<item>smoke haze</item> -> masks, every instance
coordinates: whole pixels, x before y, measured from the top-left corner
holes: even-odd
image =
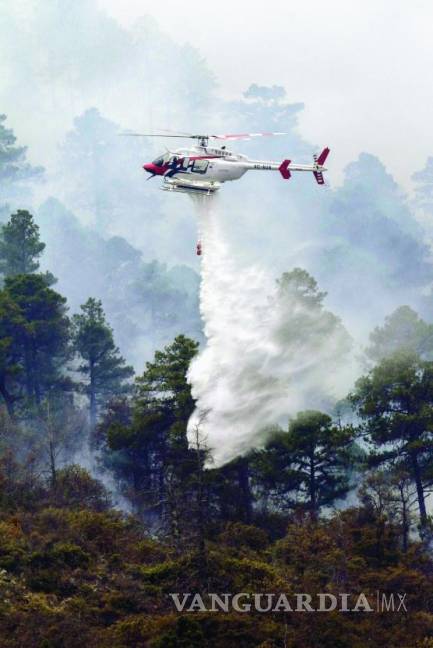
[[[354,357],[349,357],[350,339],[340,322],[313,300],[303,298],[293,286],[278,285],[270,273],[260,264],[244,265],[238,261],[236,251],[230,244],[218,206],[218,197],[212,197],[198,206],[203,251],[200,296],[200,307],[203,320],[206,345],[191,365],[189,376],[193,395],[197,402],[197,409],[189,424],[191,441],[197,424],[212,450],[216,463],[223,463],[262,441],[264,428],[286,422],[288,417],[305,408],[326,409],[345,393],[356,372]]]
[[[163,8],[154,9],[162,21],[142,15],[142,2],[123,20],[131,4],[86,1],[41,3],[0,1],[0,107],[33,165],[46,167],[43,182],[15,184],[1,177],[0,217],[3,222],[17,208],[29,208],[35,216],[47,245],[41,264],[58,278],[57,289],[67,297],[71,314],[89,297],[101,298],[121,352],[139,373],[154,353],[182,332],[201,342],[203,323],[207,342],[189,374],[200,411],[208,412],[207,432],[221,459],[254,442],[264,424],[280,421],[307,404],[327,407],[341,392],[340,386],[355,370],[339,332],[322,336],[323,314],[314,310],[314,316],[292,296],[282,301],[275,280],[296,267],[304,268],[327,293],[326,307],[340,318],[358,346],[367,343],[369,332],[397,307],[407,303],[428,321],[433,321],[431,234],[433,211],[432,157],[414,176],[416,191],[413,197],[406,195],[372,146],[373,153],[364,151],[365,130],[341,120],[341,115],[359,115],[357,82],[354,96],[345,91],[345,110],[320,96],[310,95],[312,61],[303,65],[304,49],[294,67],[303,84],[297,93],[276,71],[274,80],[259,74],[254,56],[242,75],[232,74],[230,89],[196,47],[184,42],[184,14],[179,19],[179,31],[164,22]],[[124,129],[150,131],[163,128],[205,132],[287,131],[287,138],[239,143],[233,150],[257,159],[291,160],[307,164],[323,145],[330,145],[328,187],[317,187],[311,177],[295,177],[284,183],[278,173],[249,173],[238,182],[224,185],[213,212],[198,215],[203,239],[201,301],[199,314],[199,264],[194,252],[197,235],[195,212],[188,197],[160,192],[157,178],[145,183],[141,165],[164,151],[164,142],[118,137]],[[387,124],[393,147],[382,152],[384,160],[415,160],[428,144],[423,120],[404,107],[406,94],[399,92],[399,107],[412,122],[412,153],[403,155],[388,105],[373,95],[374,109],[370,113],[380,125]],[[335,75],[329,37],[321,49],[320,62]],[[202,37],[220,55],[222,35],[201,29]],[[312,131],[320,142],[309,141],[300,126],[319,112]],[[329,130],[321,111],[325,108],[337,117],[337,131]],[[388,53],[387,68],[400,75],[402,62]],[[335,187],[335,170],[345,166],[340,187]],[[336,78],[337,101],[346,84]],[[235,71],[233,47],[225,60]],[[375,23],[376,32],[388,36],[390,30]],[[364,47],[351,48],[364,61]],[[331,363],[331,350],[338,358],[335,368]],[[283,58],[284,73],[293,74]],[[317,57],[317,49],[309,48],[309,56]],[[303,40],[306,31],[295,29]],[[110,5],[112,17],[103,8]],[[409,186],[407,173],[402,185]]]

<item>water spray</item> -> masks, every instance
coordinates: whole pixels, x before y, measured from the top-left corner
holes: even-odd
[[[259,264],[242,266],[230,246],[223,219],[219,217],[219,204],[217,196],[210,198],[196,196],[195,202],[203,251],[200,296],[200,307],[206,341],[206,345],[192,363],[187,377],[198,406],[189,423],[189,434],[191,441],[199,425],[217,465],[264,442],[266,429],[277,424],[287,424],[287,418],[306,408],[324,409],[345,393],[354,367],[346,360],[350,345],[348,335],[338,319],[326,311],[302,300],[294,293],[282,297],[276,279]]]

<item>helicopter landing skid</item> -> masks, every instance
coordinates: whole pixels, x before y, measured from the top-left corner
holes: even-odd
[[[217,182],[203,182],[199,181],[191,182],[170,178],[166,178],[160,188],[165,191],[171,191],[194,194],[211,195],[218,191],[221,185]]]

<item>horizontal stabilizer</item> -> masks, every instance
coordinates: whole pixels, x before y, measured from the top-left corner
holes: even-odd
[[[285,179],[290,179],[291,175],[290,171],[289,171],[288,167],[290,164],[291,160],[290,160],[285,159],[281,164],[279,168],[279,170],[284,180]]]

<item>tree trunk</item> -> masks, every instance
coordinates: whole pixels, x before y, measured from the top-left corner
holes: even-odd
[[[4,400],[8,414],[12,419],[14,416],[14,399],[7,389],[3,378],[0,382],[0,393]]]
[[[249,480],[249,464],[247,458],[241,458],[238,463],[238,481],[240,490],[241,504],[241,509],[246,523],[250,525],[252,518],[252,497]]]
[[[312,454],[310,457],[310,465],[309,486],[310,508],[310,516],[312,520],[317,520],[317,494],[316,481],[315,466],[314,457]]]
[[[51,486],[53,491],[55,490],[57,483],[57,473],[56,464],[55,449],[55,445],[52,439],[50,439],[49,444],[50,465],[51,479]]]
[[[39,407],[41,403],[41,398],[40,375],[40,370],[38,364],[37,350],[33,342],[32,347],[32,368],[33,376],[34,396],[36,405]]]
[[[33,380],[31,360],[31,355],[29,346],[29,342],[26,340],[24,344],[24,357],[25,371],[26,381],[25,379],[27,398],[28,396],[29,401],[32,400],[34,394],[33,385]]]
[[[416,486],[418,503],[420,516],[420,520],[421,528],[424,529],[427,525],[427,514],[426,510],[424,490],[421,477],[421,473],[416,452],[412,453],[411,458],[413,474],[414,481]]]
[[[154,468],[156,480],[157,498],[158,503],[157,510],[161,520],[167,519],[167,506],[168,494],[167,492],[169,484],[167,482],[167,452],[165,432],[162,433],[159,457],[157,453],[154,458]]]
[[[402,540],[402,544],[403,552],[406,553],[408,548],[408,535],[409,529],[408,518],[408,514],[406,501],[403,496],[402,501],[402,531],[403,535]]]
[[[94,363],[91,361],[89,365],[89,377],[90,381],[89,390],[89,401],[90,399],[89,411],[90,427],[93,431],[96,425],[97,415],[96,393],[95,382],[95,378]]]
[[[176,484],[171,483],[167,489],[167,507],[169,519],[169,524],[172,538],[172,542],[177,553],[179,553],[181,548],[181,534],[179,514],[179,504],[182,498],[182,494],[178,492]],[[171,480],[176,478],[171,474]]]
[[[197,430],[196,443],[197,475],[197,487],[196,491],[197,505],[197,547],[201,568],[201,576],[207,579],[207,557],[205,541],[205,521],[204,498],[204,470],[203,459],[200,444],[199,434]]]

